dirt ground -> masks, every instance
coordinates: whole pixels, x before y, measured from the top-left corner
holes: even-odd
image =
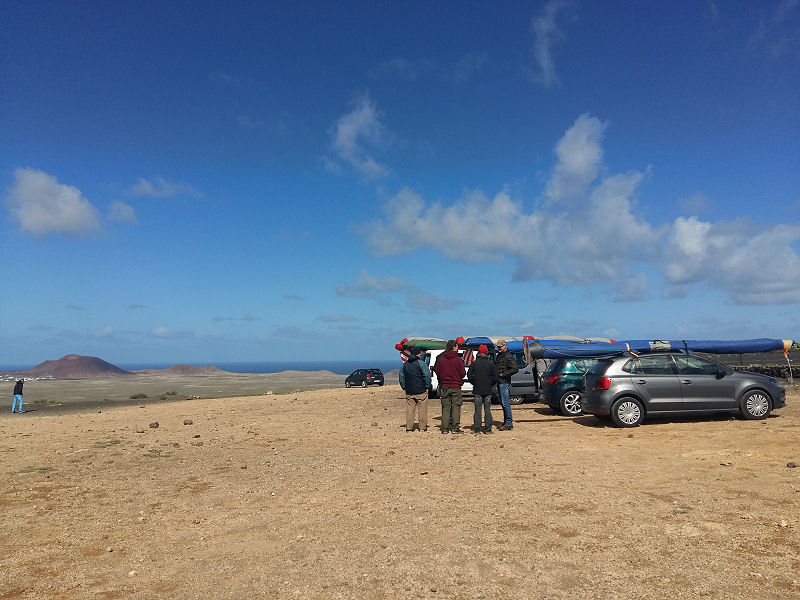
[[[800,596],[800,469],[788,465],[800,461],[800,392],[791,390],[786,407],[764,421],[743,421],[725,416],[653,420],[636,429],[618,429],[589,416],[565,419],[539,404],[515,406],[515,430],[484,435],[440,435],[438,403],[432,402],[430,431],[405,433],[401,388],[391,384],[381,388],[315,390],[292,394],[119,405],[77,411],[31,405],[26,415],[0,414],[0,599],[294,598],[611,599],[643,598],[782,599]],[[472,404],[464,404],[462,424],[472,423]],[[496,423],[503,412],[494,406]]]

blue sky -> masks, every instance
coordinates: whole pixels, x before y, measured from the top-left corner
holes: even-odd
[[[800,1],[792,0],[645,3],[599,2],[371,2],[322,2],[5,2],[0,5],[0,265],[5,276],[0,311],[0,364],[33,364],[70,353],[98,356],[112,362],[198,362],[394,358],[393,344],[406,336],[573,335],[624,338],[800,338]]]

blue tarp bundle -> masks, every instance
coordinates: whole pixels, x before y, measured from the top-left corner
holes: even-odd
[[[638,353],[677,350],[685,350],[717,354],[733,354],[756,353],[787,349],[791,345],[791,341],[771,338],[760,338],[747,340],[623,340],[610,343],[594,341],[578,342],[569,340],[537,339],[527,341],[532,358],[551,358],[599,356],[612,355],[627,351]],[[489,337],[473,337],[466,340],[460,347],[476,348],[483,343],[491,348],[495,345]],[[507,342],[509,352],[520,353],[524,351],[524,342],[520,340],[511,340]]]

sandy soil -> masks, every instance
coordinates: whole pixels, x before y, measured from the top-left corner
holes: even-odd
[[[83,412],[41,409],[22,415],[0,414],[0,598],[83,599],[144,598],[506,598],[800,598],[800,470],[786,465],[800,462],[800,393],[791,391],[788,406],[762,422],[720,417],[655,420],[633,430],[616,429],[590,417],[560,418],[538,403],[515,407],[516,429],[487,436],[438,434],[439,406],[431,406],[432,426],[428,433],[405,433],[401,389],[389,384],[383,388],[318,390],[293,394],[111,406]],[[466,404],[462,424],[471,425],[471,406]]]

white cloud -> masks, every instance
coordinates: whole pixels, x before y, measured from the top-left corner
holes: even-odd
[[[128,191],[135,196],[141,196],[157,198],[163,198],[179,196],[187,196],[197,198],[203,197],[203,193],[192,186],[187,184],[170,182],[159,176],[154,182],[144,178],[140,178]]]
[[[431,71],[435,69],[433,61],[421,60],[414,61],[400,57],[396,57],[382,63],[370,71],[370,75],[374,77],[387,76],[394,76],[407,81],[414,81],[423,73]]]
[[[765,50],[773,58],[778,58],[790,54],[797,55],[798,41],[800,37],[800,30],[797,26],[800,10],[800,0],[780,0],[774,7],[771,14],[762,15],[750,36],[747,47],[751,51],[760,51]],[[763,3],[762,10],[767,11],[767,4]]]
[[[324,322],[329,323],[346,323],[353,322],[358,320],[355,316],[347,314],[326,314],[320,316],[319,319]]]
[[[448,310],[458,306],[462,302],[441,298],[429,293],[418,290],[414,290],[409,293],[408,300],[408,304],[412,309],[425,311],[433,313],[442,310]]]
[[[607,125],[587,114],[581,115],[558,143],[555,150],[558,161],[546,186],[545,195],[549,202],[567,204],[581,199],[590,183],[597,178],[603,159],[602,137]]]
[[[100,231],[99,211],[75,187],[59,183],[55,177],[39,170],[28,168],[19,168],[14,171],[15,182],[9,191],[6,200],[12,220],[19,222],[22,231],[38,236],[44,236],[50,234],[62,234],[70,236],[82,236]]]
[[[489,58],[487,52],[471,52],[462,57],[456,64],[453,70],[453,80],[457,83],[464,83],[470,79],[472,75],[482,70],[489,62]]]
[[[252,130],[257,130],[266,128],[266,123],[263,121],[252,117],[246,114],[239,114],[237,118],[240,126],[245,129]]]
[[[371,275],[366,270],[362,270],[358,280],[355,284],[348,286],[340,284],[336,286],[336,291],[337,295],[345,297],[373,298],[380,294],[390,293],[408,288],[410,285],[404,278],[393,276],[386,276],[382,278],[378,278]]]
[[[714,223],[701,222],[695,217],[687,218],[679,217],[674,223],[668,237],[666,273],[667,282],[678,286],[704,281],[727,291],[734,301],[744,304],[779,304],[800,302],[800,257],[792,247],[800,238],[800,225],[780,225],[769,227],[756,227],[743,220]]]
[[[150,332],[150,336],[158,338],[167,338],[172,336],[173,334],[168,328],[161,326]]]
[[[693,215],[697,215],[706,211],[711,207],[711,200],[705,195],[701,193],[696,193],[688,197],[679,199],[679,204],[683,212]]]
[[[129,205],[120,201],[113,201],[109,208],[108,219],[112,221],[130,223],[134,223],[138,222],[134,209]]]
[[[602,161],[601,137],[606,126],[595,118],[583,114],[556,144],[557,161],[545,186],[543,206],[529,212],[505,189],[490,198],[480,191],[467,191],[456,204],[429,203],[412,189],[403,189],[383,205],[384,218],[365,232],[367,247],[378,256],[400,255],[426,246],[438,250],[444,257],[461,262],[514,261],[513,279],[520,281],[543,280],[566,286],[593,284],[617,302],[646,300],[652,280],[651,269],[664,280],[663,297],[684,297],[694,285],[706,284],[726,292],[736,303],[759,304],[800,302],[800,257],[794,247],[800,237],[800,226],[781,225],[757,228],[742,221],[708,223],[693,217],[678,217],[674,222],[657,226],[649,222],[638,208],[637,195],[651,168],[623,173],[608,173]]]
[[[352,111],[342,116],[331,130],[333,139],[332,146],[336,158],[325,157],[325,167],[329,171],[337,175],[341,168],[340,161],[351,167],[365,180],[373,180],[387,176],[390,172],[388,168],[378,163],[372,155],[373,152],[383,150],[391,143],[392,135],[382,123],[377,108],[368,95],[364,94],[356,102]]]
[[[376,277],[363,270],[360,274],[358,281],[352,285],[344,285],[340,284],[336,286],[336,292],[338,296],[371,299],[383,305],[388,305],[390,296],[397,293],[404,293],[407,298],[406,304],[410,309],[428,312],[434,312],[451,308],[461,303],[460,302],[441,298],[424,291],[417,286],[400,277],[386,275],[381,278]],[[327,315],[327,318],[340,317],[343,315]]]
[[[537,70],[535,74],[535,80],[546,88],[551,88],[558,84],[558,78],[552,55],[553,46],[565,38],[556,22],[559,12],[567,6],[568,2],[561,0],[549,0],[544,6],[539,14],[531,20],[531,28],[534,34],[534,54]]]
[[[592,283],[630,274],[621,271],[634,254],[639,254],[653,236],[651,226],[633,214],[634,196],[645,173],[632,172],[595,180],[600,170],[598,140],[604,126],[596,119],[582,115],[557,145],[558,162],[546,187],[550,198],[558,204],[545,211],[526,213],[521,203],[511,197],[506,189],[489,199],[482,191],[469,191],[456,205],[426,204],[422,197],[408,189],[402,190],[384,206],[385,220],[372,228],[367,235],[368,248],[377,255],[398,255],[423,246],[434,247],[450,259],[471,262],[498,261],[511,256],[516,262],[515,280],[547,279],[563,285]]]

